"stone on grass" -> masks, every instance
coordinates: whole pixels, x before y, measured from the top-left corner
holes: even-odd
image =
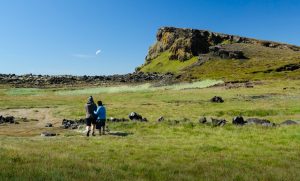
[[[56,133],[52,132],[45,132],[41,133],[41,136],[44,137],[52,137],[58,135]]]
[[[45,127],[53,127],[52,123],[46,123]]]
[[[289,120],[287,120],[279,124],[282,125],[296,125],[300,123],[297,121]]]
[[[245,119],[241,116],[237,116],[233,118],[232,123],[232,124],[237,125],[243,125],[247,122],[243,120]]]
[[[164,121],[164,117],[162,116],[158,118],[157,122],[160,122]]]
[[[223,103],[224,101],[222,97],[218,96],[214,96],[213,99],[212,97],[210,101],[214,103]]]
[[[199,120],[200,125],[201,124],[203,124],[207,123],[207,121],[206,117],[202,116],[204,117],[200,117]]]
[[[212,125],[215,126],[224,126],[225,125],[227,121],[224,119],[219,119],[211,118],[212,122]]]
[[[260,125],[269,127],[270,125],[270,127],[275,126],[275,124],[270,122],[269,120],[257,118],[248,118],[246,121],[248,125],[251,124]]]

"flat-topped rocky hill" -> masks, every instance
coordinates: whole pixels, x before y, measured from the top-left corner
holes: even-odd
[[[217,78],[234,80],[235,79],[258,79],[283,77],[290,74],[290,77],[299,77],[300,63],[300,47],[283,43],[261,40],[233,35],[212,32],[207,30],[187,29],[171,27],[163,27],[157,30],[156,41],[154,45],[150,47],[144,64],[136,69],[137,71],[148,72],[172,72],[181,75],[187,79]],[[286,69],[283,67],[294,67],[290,69]],[[286,73],[279,73],[287,70]],[[277,70],[283,70],[283,71],[275,71]]]

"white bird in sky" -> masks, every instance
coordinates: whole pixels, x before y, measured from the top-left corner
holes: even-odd
[[[100,54],[101,53],[101,49],[100,49],[96,51],[96,55]]]

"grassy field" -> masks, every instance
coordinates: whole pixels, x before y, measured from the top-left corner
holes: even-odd
[[[300,120],[300,80],[278,81],[270,80],[255,83],[254,88],[245,88],[227,89],[221,86],[200,89],[191,85],[181,85],[180,89],[173,87],[150,89],[140,86],[124,91],[114,91],[122,88],[81,88],[69,90],[68,88],[54,89],[28,89],[6,88],[0,89],[0,114],[17,113],[33,117],[42,114],[52,114],[41,121],[55,122],[55,127],[47,129],[57,132],[59,136],[52,138],[44,138],[39,136],[42,130],[47,130],[42,124],[29,122],[16,125],[0,125],[0,180],[252,180],[300,180],[300,126],[291,126],[269,127],[254,126],[238,127],[229,123],[223,127],[214,127],[199,124],[197,119],[201,116],[226,118],[230,123],[233,116],[242,115],[246,118],[251,117],[265,118],[277,124],[287,119]],[[111,131],[124,133],[125,136],[110,135],[86,138],[81,132],[57,128],[63,118],[76,119],[84,117],[83,107],[87,98],[92,93],[96,101],[100,99],[106,104],[108,117],[126,117],[130,112],[135,111],[148,118],[149,122],[145,123],[128,122],[122,123],[108,123]],[[226,100],[223,104],[210,103],[209,99],[216,95],[221,96]],[[164,115],[166,121],[159,123],[155,120]],[[34,123],[35,129],[29,129]],[[174,120],[179,120],[178,125]]]

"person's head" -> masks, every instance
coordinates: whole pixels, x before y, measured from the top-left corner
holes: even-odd
[[[103,106],[103,105],[102,101],[99,101],[97,102],[98,106]]]
[[[88,99],[88,103],[87,101],[88,104],[94,103],[93,97],[91,95]]]

